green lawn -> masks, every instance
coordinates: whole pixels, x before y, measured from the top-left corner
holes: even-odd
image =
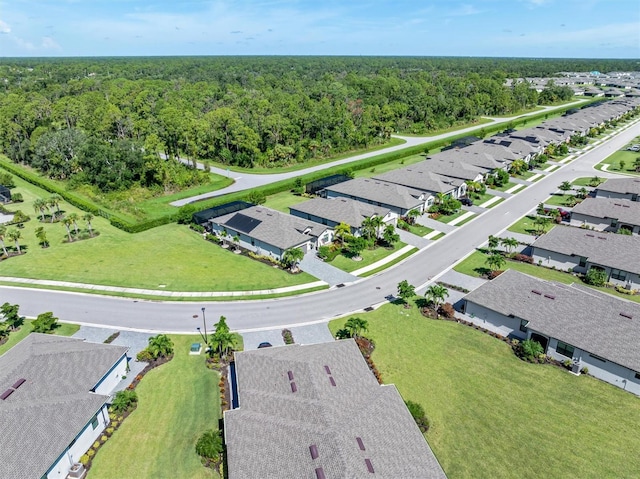
[[[355,261],[342,255],[338,255],[332,262],[328,263],[346,272],[350,272],[372,264],[386,257],[407,245],[402,242],[397,242],[391,250],[383,247],[379,247],[372,250],[366,249],[361,253],[362,261]]]
[[[409,232],[415,235],[423,237],[424,236],[434,231],[432,228],[427,227],[416,223],[412,225],[409,225]]]
[[[570,193],[568,194],[554,194],[552,195],[544,201],[545,204],[557,206],[568,206],[568,201],[576,196]]]
[[[358,276],[361,277],[366,277],[371,276],[379,272],[389,268],[394,265],[400,262],[406,258],[414,254],[419,249],[414,247],[393,260],[372,270],[363,273]]]
[[[311,199],[300,195],[297,195],[289,191],[285,191],[272,195],[268,196],[264,206],[289,214],[289,207],[293,206],[297,204],[302,203]]]
[[[507,182],[507,183],[501,186],[497,187],[489,187],[491,188],[498,191],[503,191],[503,192],[517,185],[516,184],[516,183],[511,182]]]
[[[621,150],[614,153],[601,162],[595,168],[601,170],[603,165],[607,164],[609,166],[606,171],[629,174],[630,175],[640,176],[640,173],[635,171],[634,163],[640,156],[640,152],[636,152]],[[620,169],[620,161],[625,161],[625,166],[624,170]],[[640,143],[640,137],[631,142],[633,144]]]
[[[279,173],[292,172],[325,164],[340,160],[365,153],[377,151],[394,146],[404,144],[406,141],[398,138],[391,138],[383,144],[378,145],[368,148],[349,151],[345,152],[326,158],[306,161],[302,163],[298,163],[287,166],[270,168],[264,167],[244,168],[222,164],[211,161],[207,162],[212,166],[231,171],[236,172],[254,174],[274,174]]]
[[[531,171],[528,170],[523,173],[518,175],[515,175],[515,177],[523,180],[527,180],[536,174],[532,171]]]
[[[492,208],[496,206],[502,202],[506,200],[506,198],[500,197],[499,198],[499,199],[488,206],[487,208]],[[478,205],[479,206],[482,204]]]
[[[489,123],[493,121],[487,118],[480,117],[475,120],[470,122],[453,125],[449,127],[433,130],[423,133],[402,133],[403,136],[418,137],[422,137],[435,136],[464,129]]]
[[[478,206],[491,199],[495,196],[488,193],[484,193],[486,194],[479,195],[479,197],[477,198],[473,197],[473,204]]]
[[[474,219],[477,215],[476,214],[472,214],[461,221],[454,226],[460,227]]]
[[[50,194],[16,177],[16,187],[13,191],[23,193],[26,202],[7,206],[10,210],[20,209],[32,217],[24,226],[20,242],[28,252],[21,256],[2,261],[2,275],[127,287],[181,291],[230,291],[270,289],[312,282],[316,279],[306,273],[293,275],[243,256],[236,255],[204,240],[184,225],[170,224],[135,234],[129,234],[110,225],[104,218],[96,217],[92,222],[94,230],[101,232],[96,238],[70,243],[62,243],[66,236],[66,230],[62,223],[41,223],[33,208],[33,200],[39,197],[48,198]],[[51,247],[44,249],[39,247],[34,231],[39,226],[44,226]],[[61,209],[68,212],[84,213],[67,203],[61,203]],[[79,227],[85,228],[84,221],[79,221]]]
[[[574,186],[592,186],[591,181],[592,181],[594,177],[581,177],[572,181],[571,184]],[[600,178],[600,182],[599,184],[605,181],[603,178]]]
[[[536,235],[537,233],[536,225],[534,223],[535,215],[527,215],[516,222],[510,226],[507,230],[513,232],[532,235]],[[547,225],[546,230],[547,232],[557,225],[552,221]]]
[[[463,215],[468,212],[465,210],[461,209],[457,211],[457,212],[450,215],[443,215],[438,217],[437,220],[438,221],[446,224],[455,219]]]
[[[218,381],[219,375],[205,366],[205,356],[188,356],[189,344],[200,341],[198,336],[170,336],[175,345],[175,356],[170,362],[151,371],[145,376],[136,389],[140,401],[137,408],[97,453],[88,477],[92,479],[100,479],[133,477],[142,479],[205,478],[217,478],[218,474],[202,466],[195,452],[195,444],[200,435],[208,429],[217,429],[220,412]]]
[[[0,355],[4,353],[27,336],[32,332],[32,325],[31,327],[32,320],[25,320],[23,324],[18,331],[10,333],[8,340],[4,344],[0,345]],[[58,323],[58,327],[54,330],[53,334],[61,336],[70,336],[77,332],[80,326],[75,324],[65,323]],[[55,317],[55,310],[54,315]]]
[[[516,358],[507,344],[468,327],[453,322],[428,320],[421,316],[415,307],[408,310],[396,305],[386,305],[373,312],[357,315],[368,322],[368,335],[376,342],[376,348],[372,357],[385,383],[394,383],[405,399],[420,402],[433,425],[425,436],[449,479],[484,478],[499,479],[553,477],[566,477],[586,479],[636,477],[639,466],[637,456],[640,445],[637,425],[640,421],[640,400],[616,387],[585,376],[576,377],[557,367],[525,363]],[[333,332],[343,326],[344,318],[329,323]]]
[[[507,118],[514,117],[530,113],[537,112],[544,110],[541,105],[533,108],[519,110],[516,112],[511,113],[503,115],[495,115],[491,117],[498,118]]]
[[[423,154],[418,154],[395,160],[390,162],[377,165],[375,167],[359,170],[353,173],[356,178],[361,177],[369,178],[394,170],[414,164],[425,160],[426,156]],[[432,154],[440,150],[434,150],[429,153]]]

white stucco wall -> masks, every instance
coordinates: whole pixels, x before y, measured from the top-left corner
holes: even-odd
[[[114,366],[96,386],[94,392],[98,394],[110,395],[116,386],[127,373],[127,365],[128,363],[126,353],[120,359]]]
[[[78,462],[82,456],[100,436],[110,421],[107,410],[106,403],[96,415],[98,423],[94,430],[90,420],[76,438],[75,442],[66,449],[58,460],[49,470],[46,475],[47,479],[65,479],[72,465]]]
[[[583,273],[586,271],[586,267],[579,267],[580,257],[578,256],[573,256],[565,255],[539,248],[533,247],[532,250],[532,255],[535,264],[539,264],[546,267],[555,267],[555,268],[566,272],[568,270]]]
[[[503,335],[506,336],[512,335],[521,338],[525,338],[527,333],[520,332],[521,318],[516,317],[512,318],[501,314],[470,301],[465,301],[465,314],[469,315],[486,322],[503,331]]]
[[[596,197],[599,198],[604,198],[625,199],[632,200],[634,195],[630,194],[624,194],[616,192],[607,191],[603,191],[597,188],[596,193]],[[636,202],[640,199],[636,198]]]

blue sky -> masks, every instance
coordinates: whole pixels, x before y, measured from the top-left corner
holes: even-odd
[[[472,0],[467,2],[406,0],[148,0],[0,0],[0,56],[97,56],[130,55],[362,55],[580,57],[595,58],[640,58],[640,0]]]

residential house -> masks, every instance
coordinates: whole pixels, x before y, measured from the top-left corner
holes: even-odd
[[[227,214],[209,219],[211,230],[225,242],[233,242],[238,246],[261,255],[269,256],[281,261],[285,251],[294,248],[299,248],[305,253],[324,245],[331,243],[333,236],[332,230],[328,226],[293,216],[262,206],[252,206],[241,211]]]
[[[640,305],[583,286],[562,284],[543,280],[512,270],[508,270],[466,295],[464,299],[464,313],[491,324],[500,329],[507,335],[538,341],[543,347],[546,354],[560,361],[571,360],[577,365],[576,370],[587,368],[590,375],[640,396]]]
[[[0,357],[0,403],[0,478],[31,478],[64,479],[72,468],[100,436],[110,421],[107,409],[111,393],[127,372],[127,348],[119,346],[86,342],[80,339],[32,333]]]
[[[362,226],[364,221],[375,216],[381,218],[385,224],[395,224],[396,216],[387,208],[366,203],[348,198],[339,197],[337,198],[316,198],[298,204],[289,208],[291,215],[299,217],[319,223],[333,228],[340,223],[344,223],[350,226],[352,235],[360,236]]]
[[[0,202],[3,203],[7,203],[11,201],[11,190],[5,186],[1,185],[0,186]]]
[[[532,245],[532,254],[534,261],[544,266],[551,267],[565,271],[569,270],[579,273],[585,273],[592,268],[602,269],[606,272],[607,281],[619,285],[633,289],[640,288],[640,237],[603,232],[598,232],[576,227],[558,225],[547,233],[539,237]]]
[[[640,234],[640,202],[626,199],[608,198],[588,198],[571,209],[571,225],[588,227],[600,231],[620,232],[621,229],[625,229],[634,234]]]
[[[446,476],[394,385],[379,385],[353,339],[318,344],[284,346],[235,353],[235,370],[239,408],[224,412],[224,431],[229,479],[259,478],[264,479],[320,479],[329,478],[442,479]]]
[[[633,201],[640,201],[640,178],[622,178],[608,179],[596,188],[596,198],[610,198],[627,199]]]
[[[479,168],[446,162],[442,162],[438,160],[427,160],[419,163],[382,174],[375,177],[376,179],[428,192],[434,196],[440,194],[454,198],[465,196],[467,187],[466,181],[483,181],[483,173]]]
[[[373,178],[357,178],[349,181],[327,187],[322,191],[321,196],[328,198],[345,197],[389,209],[395,217],[404,216],[411,210],[416,210],[423,214],[435,201],[435,195],[429,190],[405,187],[394,183]]]

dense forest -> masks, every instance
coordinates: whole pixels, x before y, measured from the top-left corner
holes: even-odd
[[[124,190],[134,185],[167,190],[179,189],[206,181],[205,175],[163,158],[181,156],[246,167],[258,166],[273,167],[325,157],[386,142],[393,132],[423,133],[476,120],[479,116],[508,114],[546,102],[571,98],[571,89],[552,86],[539,94],[524,82],[511,89],[503,85],[507,78],[551,74],[561,70],[620,69],[631,68],[631,62],[617,61],[449,58],[270,57],[174,57],[166,58],[10,59],[0,60],[0,147],[13,161],[28,164],[52,178],[91,185],[102,191]]]

